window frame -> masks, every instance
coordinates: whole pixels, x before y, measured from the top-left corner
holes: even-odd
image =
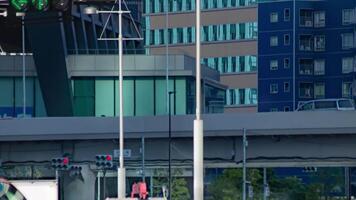
[[[278,60],[276,59],[272,59],[274,60],[270,60],[270,69],[271,71],[275,71],[278,70]],[[273,65],[274,64],[276,65]]]
[[[279,17],[278,12],[271,12],[270,15],[270,23],[278,23],[279,19]]]
[[[277,47],[279,45],[279,41],[278,36],[271,36],[270,39],[270,47]],[[276,42],[274,45],[273,41],[277,41]]]
[[[270,94],[278,94],[279,90],[278,87],[278,83],[271,83],[270,86]]]
[[[290,8],[285,8],[284,11],[284,20],[285,22],[290,21]],[[287,15],[286,16],[287,10],[289,14],[288,17],[286,17]]]

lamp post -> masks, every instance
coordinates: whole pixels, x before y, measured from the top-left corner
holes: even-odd
[[[26,66],[25,49],[25,20],[25,13],[23,12],[16,12],[16,17],[21,17],[22,36],[22,73],[23,91],[23,107],[22,111],[23,115],[23,118],[26,117],[26,74],[25,70]],[[7,12],[4,13],[7,15]]]
[[[193,183],[194,187],[194,200],[204,200],[204,182],[203,178],[204,168],[203,164],[204,156],[203,144],[204,140],[203,131],[203,121],[201,118],[201,66],[200,62],[201,58],[200,51],[200,26],[201,28],[200,19],[200,0],[196,0],[196,118],[194,121],[194,137],[193,141],[194,151],[193,155],[194,159],[194,179]]]
[[[169,190],[169,200],[171,200],[172,194],[172,181],[171,164],[171,145],[172,141],[171,132],[171,95],[176,93],[173,91],[171,91],[167,94],[169,94],[169,109],[168,107],[169,115],[169,148],[168,152],[169,156],[169,184],[168,182]]]
[[[131,12],[128,10],[122,10],[122,0],[118,0],[119,7],[119,11],[114,11],[113,8],[109,11],[100,11],[93,7],[87,7],[84,9],[84,13],[89,14],[118,14],[118,38],[99,38],[99,40],[118,40],[119,68],[119,110],[120,108],[119,117],[119,151],[120,149],[119,156],[119,165],[117,169],[118,179],[118,200],[124,200],[126,195],[126,184],[125,180],[126,176],[124,165],[124,130],[123,125],[124,127],[123,118],[123,61],[122,57],[123,53],[123,40],[143,40],[143,38],[123,38],[122,31],[122,14],[129,13]],[[106,28],[104,27],[103,31]]]

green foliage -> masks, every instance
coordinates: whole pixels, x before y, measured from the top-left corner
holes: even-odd
[[[191,196],[188,187],[187,181],[183,178],[181,177],[183,173],[182,170],[176,169],[174,169],[172,173],[172,200],[190,200]],[[153,179],[153,183],[155,186],[153,193],[153,195],[160,194],[162,190],[163,185],[164,186],[168,189],[168,172],[164,170],[156,170],[155,173],[155,178]]]

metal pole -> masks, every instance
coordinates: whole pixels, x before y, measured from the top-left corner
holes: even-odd
[[[263,187],[264,185],[263,189],[264,187],[263,196],[263,200],[267,200],[267,185],[268,187],[267,180],[267,172],[266,168],[263,168]]]
[[[243,129],[243,200],[246,200],[246,150],[247,144],[246,133],[246,129]]]
[[[60,191],[61,187],[60,189],[59,175],[58,169],[56,169],[55,172],[55,177],[57,185],[58,191],[57,192],[57,196],[60,197]],[[60,199],[59,197],[58,199]]]
[[[125,176],[124,159],[124,135],[123,130],[124,132],[123,115],[123,65],[123,61],[122,56],[123,52],[123,46],[122,25],[122,0],[118,0],[119,6],[119,20],[118,18],[119,24],[118,30],[119,34],[118,36],[119,38],[118,42],[119,52],[119,106],[120,110],[119,117],[120,135],[119,133],[120,153],[119,158],[118,179],[118,200],[123,200],[125,199],[126,187],[125,179],[126,175]]]
[[[203,120],[201,120],[201,66],[200,62],[201,58],[200,49],[200,29],[201,25],[200,20],[200,0],[196,0],[196,118],[194,121],[194,137],[193,141],[194,149],[194,179],[193,183],[194,187],[194,200],[204,200],[204,179],[203,181],[204,173],[204,164],[203,166],[204,158],[204,150],[203,146],[204,142],[203,127]]]
[[[100,196],[101,190],[100,192],[101,187],[100,189],[101,185],[100,187],[101,182],[99,181],[101,181],[100,176],[100,172],[97,173],[98,183],[97,189],[98,191],[97,196],[97,200],[100,200],[101,194]]]
[[[141,146],[142,150],[142,181],[145,181],[145,137],[142,137],[142,148]]]
[[[26,63],[25,54],[25,27],[24,25],[25,21],[25,17],[23,14],[22,19],[22,73],[23,91],[23,117],[26,117],[26,76],[25,67]]]
[[[169,26],[168,18],[169,4],[169,0],[167,0],[166,3],[166,13],[165,18],[166,16],[166,22],[165,26],[166,26],[165,32],[165,36],[166,40],[165,42],[166,60],[166,102],[166,113],[169,109],[170,103],[168,99],[169,99],[169,66],[169,60],[168,53],[169,55],[168,43],[169,39],[168,38],[168,24]]]
[[[169,200],[171,200],[172,194],[172,182],[171,165],[171,144],[172,140],[171,133],[171,94],[173,94],[174,93],[170,91],[169,94],[169,110],[168,108],[169,114],[169,147],[168,151],[169,163],[169,181],[168,185],[169,193]]]

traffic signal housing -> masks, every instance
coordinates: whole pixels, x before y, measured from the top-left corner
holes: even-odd
[[[105,169],[109,169],[113,168],[113,159],[112,155],[96,155],[96,165],[98,168]]]
[[[67,11],[71,8],[72,4],[72,0],[9,0],[10,2],[11,7],[17,12],[24,12],[35,11],[39,12],[52,11],[63,12]]]
[[[303,172],[308,173],[313,173],[317,172],[317,167],[304,167],[303,170]]]
[[[69,168],[69,158],[67,157],[61,157],[59,158],[53,158],[51,163],[52,167],[56,170],[68,170]]]
[[[70,176],[79,176],[81,175],[82,167],[78,165],[71,165],[69,171],[70,169]]]

